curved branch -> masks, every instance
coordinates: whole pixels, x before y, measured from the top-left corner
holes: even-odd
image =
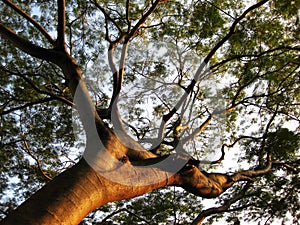
[[[45,29],[35,20],[29,15],[22,10],[9,0],[3,0],[3,2],[13,9],[15,11],[20,15],[26,19],[28,21],[43,34],[48,41],[53,45],[55,44],[55,41]]]
[[[125,64],[127,51],[128,49],[128,43],[124,43],[123,47],[122,48],[121,58],[119,64],[119,70],[117,70],[117,68],[114,62],[114,55],[113,57],[115,46],[116,48],[116,44],[111,44],[109,48],[108,57],[109,64],[110,68],[113,73],[113,92],[109,108],[110,108],[117,102],[118,96],[120,93],[122,86],[124,74]]]
[[[125,39],[125,43],[129,42],[130,39],[135,36],[135,35],[140,27],[144,24],[147,19],[153,12],[159,4],[163,2],[162,0],[156,0],[152,5],[150,8],[142,17],[137,23],[130,31]]]
[[[213,207],[205,210],[200,213],[194,220],[191,224],[192,225],[200,225],[206,217],[210,216],[217,213],[222,213],[228,211],[228,210],[232,204],[236,202],[245,196],[245,192],[249,189],[250,185],[250,182],[248,182],[240,192],[239,194],[228,200],[221,206],[217,207]]]
[[[273,157],[270,155],[268,155],[267,164],[265,168],[257,170],[249,170],[238,172],[231,176],[231,178],[234,182],[243,181],[253,181],[252,177],[253,178],[269,173],[272,168],[272,163],[273,165],[271,158]]]
[[[27,141],[24,139],[23,139],[25,151],[32,157],[37,164],[38,168],[41,173],[47,180],[51,181],[53,179],[51,178],[43,171],[40,160],[32,154],[31,150],[29,148]]]
[[[102,6],[99,5],[97,1],[95,1],[95,0],[91,2],[102,12],[106,19],[113,23],[116,28],[117,28],[120,33],[122,33],[122,29],[121,28],[113,18],[111,17],[110,16],[105,10]]]
[[[211,66],[210,65],[210,70],[212,70],[221,66],[233,60],[238,60],[244,58],[249,58],[254,57],[258,58],[266,55],[280,50],[295,51],[300,51],[300,46],[291,47],[289,46],[279,46],[279,47],[272,49],[267,50],[263,52],[256,54],[248,54],[236,55],[223,60]],[[268,55],[271,56],[273,55]]]
[[[122,31],[111,17],[109,17],[103,8],[96,2],[93,3],[102,11],[106,18],[113,22],[118,29],[121,33],[120,37],[114,42],[110,44],[108,55],[109,63],[111,69],[113,73],[114,83],[113,94],[110,106],[111,107],[117,99],[122,87],[126,57],[129,42],[131,38],[135,35],[138,30],[144,23],[147,19],[153,12],[162,0],[156,0],[152,5],[149,10],[145,13],[135,26],[130,30],[129,29],[126,38],[124,35]],[[124,43],[122,47],[121,60],[120,58],[119,69],[118,71],[115,65],[113,55],[116,45],[125,37]],[[130,26],[129,22],[129,11],[128,11],[130,1],[128,0],[127,0],[126,5],[126,14],[128,22],[128,26]]]
[[[267,164],[265,168],[258,170],[250,170],[238,172],[232,175],[229,175],[221,173],[208,173],[205,171],[201,171],[198,167],[200,161],[192,158],[186,159],[187,156],[183,155],[176,155],[177,159],[182,160],[186,160],[187,162],[185,165],[176,175],[177,176],[176,181],[173,185],[179,186],[183,188],[189,192],[195,195],[207,198],[213,198],[217,197],[223,193],[229,188],[233,186],[237,182],[241,181],[254,182],[253,178],[266,174],[270,171],[272,167],[271,156],[269,156]],[[160,159],[158,158],[153,160]]]

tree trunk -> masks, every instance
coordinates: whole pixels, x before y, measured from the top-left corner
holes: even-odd
[[[75,166],[59,175],[37,192],[14,211],[8,215],[5,219],[0,222],[1,225],[39,225],[43,224],[47,225],[54,224],[58,225],[63,224],[79,224],[86,215],[93,210],[109,202],[131,198],[144,194],[154,189],[167,185],[166,181],[154,184],[154,183],[144,186],[133,185],[131,186],[114,182],[100,175],[93,170],[84,159],[81,159]],[[172,178],[170,177],[167,182],[172,182]]]

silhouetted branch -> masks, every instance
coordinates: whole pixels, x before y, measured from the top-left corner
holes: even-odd
[[[238,172],[231,176],[231,178],[234,182],[243,181],[253,181],[252,177],[253,178],[269,173],[272,168],[272,159],[271,161],[272,156],[270,155],[268,155],[267,162],[267,164],[265,168],[257,170],[249,170]]]
[[[125,39],[125,43],[129,42],[130,39],[133,38],[138,30],[144,23],[147,19],[153,12],[159,4],[163,2],[162,0],[156,0],[152,5],[148,11],[144,14],[143,15],[136,24],[130,31],[126,37]]]
[[[240,192],[240,193],[236,195],[232,198],[226,201],[222,206],[210,208],[202,211],[194,220],[191,224],[192,225],[199,225],[203,222],[205,218],[214,214],[219,213],[227,212],[231,205],[239,200],[244,197],[247,190],[250,186],[250,185],[249,181]]]
[[[24,144],[25,150],[32,158],[33,159],[36,161],[38,168],[41,173],[46,179],[50,181],[51,180],[53,179],[51,178],[43,171],[40,160],[36,157],[33,154],[29,148],[27,141],[25,139],[23,140]]]
[[[5,39],[11,42],[11,44],[28,54],[34,57],[45,60],[51,62],[57,63],[57,61],[60,58],[56,56],[58,55],[52,54],[55,53],[49,50],[38,46],[19,36],[13,31],[12,30],[1,23],[0,24],[0,35]]]
[[[236,27],[240,21],[244,19],[247,15],[250,12],[256,9],[264,4],[270,0],[263,0],[251,6],[242,13],[242,15],[235,19],[230,28],[228,33],[217,43],[207,55],[204,59],[203,61],[198,68],[194,76],[194,78],[190,83],[185,90],[187,91],[181,96],[181,97],[174,107],[169,112],[169,113],[164,115],[162,119],[159,131],[158,138],[158,139],[162,139],[166,124],[173,116],[182,105],[184,103],[188,96],[190,94],[201,77],[200,76],[211,59],[220,47],[222,47],[224,43],[228,41],[230,38],[235,32]],[[231,106],[229,111],[233,109]]]
[[[99,5],[97,1],[92,1],[92,2],[103,14],[108,21],[112,22],[115,27],[117,28],[120,33],[122,33],[122,29],[121,28],[117,23],[106,11],[101,5]]]
[[[13,9],[15,11],[20,15],[26,19],[28,21],[44,35],[49,42],[53,45],[55,44],[55,41],[45,29],[36,21],[29,15],[22,10],[9,0],[3,0],[3,2]]]
[[[66,49],[65,48],[65,37],[66,19],[66,14],[65,9],[66,5],[65,0],[57,0],[58,10],[57,9],[58,14],[58,18],[57,33],[57,47],[62,50]]]
[[[11,108],[7,110],[1,111],[0,112],[1,117],[3,115],[5,115],[11,113],[15,111],[24,109],[31,106],[40,104],[52,101],[55,99],[52,97],[48,97],[50,98],[39,99],[35,101],[32,101],[28,103],[26,103],[23,105]]]
[[[99,224],[100,225],[104,225],[107,221],[107,220],[120,213],[125,211],[126,212],[131,215],[137,218],[141,221],[145,223],[150,225],[151,223],[146,220],[135,213],[134,213],[129,210],[125,208],[121,208],[123,209],[119,209],[110,214],[103,219]]]

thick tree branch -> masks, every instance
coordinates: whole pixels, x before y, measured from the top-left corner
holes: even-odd
[[[65,36],[66,20],[66,14],[65,9],[66,5],[65,4],[65,0],[57,0],[57,4],[58,8],[57,13],[58,11],[58,17],[57,34],[57,47],[62,50],[65,50],[66,46],[65,40]]]
[[[264,175],[268,173],[269,173],[272,168],[272,156],[270,155],[268,155],[267,163],[266,167],[258,170],[249,170],[238,172],[231,176],[231,178],[234,182],[243,181],[252,181],[253,179],[253,178]]]
[[[47,31],[35,20],[29,15],[22,10],[17,6],[9,0],[4,0],[2,1],[14,10],[28,21],[36,28],[42,33],[49,42],[50,44],[54,45],[55,43],[55,41]]]
[[[240,192],[240,193],[236,195],[232,198],[228,200],[221,206],[217,207],[213,207],[205,210],[200,213],[194,220],[191,224],[192,225],[201,225],[205,218],[214,214],[219,213],[227,212],[231,205],[239,200],[245,196],[245,193],[250,186],[250,185],[249,181]]]
[[[235,173],[233,175],[229,175],[220,173],[208,173],[204,171],[200,171],[199,166],[200,161],[190,158],[182,169],[177,173],[175,181],[173,185],[182,187],[189,192],[202,197],[209,198],[213,198],[219,196],[234,184],[241,181],[253,182],[255,177],[261,176],[270,172],[272,165],[271,157],[269,155],[268,161],[266,167],[261,169],[255,170],[248,170]],[[181,155],[177,155],[177,160],[186,160],[187,156]],[[150,161],[154,161],[159,159],[150,159]]]
[[[59,58],[53,51],[37,46],[33,44],[27,40],[19,36],[13,31],[1,23],[0,24],[0,33],[1,37],[7,40],[13,44],[16,47],[28,54],[34,57],[51,62],[56,63],[58,62]]]

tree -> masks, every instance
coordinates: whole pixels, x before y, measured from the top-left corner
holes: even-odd
[[[1,149],[1,211],[4,218],[0,224],[78,224],[92,211],[102,206],[104,211],[107,203],[121,201],[108,216],[102,221],[112,224],[112,217],[118,214],[123,223],[150,223],[151,215],[156,215],[152,223],[166,223],[173,218],[175,224],[185,223],[200,224],[205,218],[215,214],[220,216],[227,212],[229,222],[240,223],[241,216],[246,220],[263,218],[266,225],[277,219],[297,222],[299,206],[299,131],[299,25],[297,14],[299,3],[295,1],[263,0],[251,5],[230,0],[208,1],[102,1],[60,0],[47,2],[2,0],[0,32],[1,36]],[[147,199],[163,197],[162,212],[151,211],[136,212],[138,205],[145,207],[145,201],[139,198],[126,204],[122,201],[147,194]],[[219,198],[218,205],[200,211],[200,198]],[[231,151],[237,151],[238,158],[231,171],[222,167]],[[153,191],[168,186],[180,187],[195,196],[187,197],[181,189]],[[130,213],[131,217],[125,220],[123,212]],[[177,196],[171,205],[169,199]],[[74,129],[78,133],[77,138],[73,134]],[[82,124],[83,130],[75,129]],[[71,111],[72,107],[76,108],[76,113]],[[219,164],[220,172],[215,171]],[[211,160],[212,155],[218,157]]]

